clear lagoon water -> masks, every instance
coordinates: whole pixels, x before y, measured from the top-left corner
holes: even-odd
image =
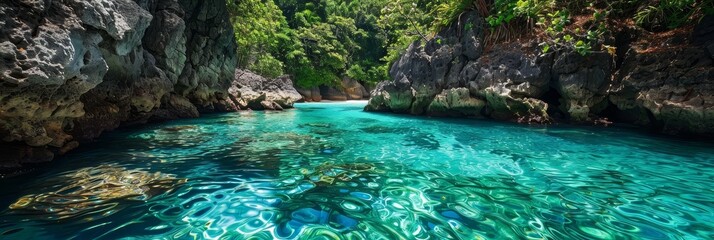
[[[438,119],[362,112],[365,102],[297,104],[297,109],[280,112],[246,112],[216,115],[112,132],[32,174],[0,182],[0,239],[371,239],[714,239],[714,144],[663,138],[625,129],[554,126],[528,126],[469,119]]]

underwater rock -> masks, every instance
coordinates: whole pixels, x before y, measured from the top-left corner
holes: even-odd
[[[298,126],[302,128],[305,127],[324,128],[332,128],[332,124],[328,123],[312,122],[314,123],[309,123],[301,124]]]
[[[237,69],[235,72],[235,79],[229,91],[231,101],[238,109],[267,110],[282,110],[288,108],[292,108],[294,103],[303,98],[293,86],[292,80],[288,76],[284,76],[274,79],[268,79],[258,75],[248,70]]]
[[[235,144],[242,145],[240,152],[245,156],[261,156],[268,152],[285,151],[294,151],[293,153],[305,156],[328,155],[338,154],[343,151],[343,147],[336,147],[337,144],[332,143],[326,139],[318,138],[305,134],[301,134],[290,132],[278,132],[274,133],[266,133],[255,137],[239,139]],[[340,131],[329,131],[321,132],[318,130],[331,130],[324,128],[317,128],[318,132],[314,134],[327,135],[340,134]]]
[[[361,131],[366,133],[375,134],[387,134],[392,133],[390,134],[399,133],[403,133],[412,130],[411,128],[402,127],[388,126],[387,126],[374,125],[366,127],[360,128]]]
[[[163,131],[172,132],[178,132],[186,130],[193,130],[198,128],[199,127],[188,125],[183,126],[169,127],[168,127],[160,129]]]
[[[266,133],[250,139],[245,139],[239,140],[239,143],[246,143],[242,150],[252,153],[258,153],[266,151],[284,149],[289,147],[291,148],[300,149],[312,144],[316,141],[312,136],[290,132],[285,132],[283,133]]]
[[[336,182],[347,182],[366,173],[375,173],[375,165],[367,163],[350,163],[336,164],[331,162],[327,162],[317,166],[314,170],[300,169],[300,172],[305,175],[305,179],[314,183],[317,185],[331,185]]]
[[[55,191],[24,196],[10,205],[10,210],[15,212],[29,215],[46,220],[59,220],[90,215],[105,216],[110,212],[118,210],[119,205],[117,201],[124,200],[145,201],[157,195],[163,194],[174,189],[187,181],[167,174],[146,172],[141,170],[131,170],[121,167],[108,165],[81,169],[66,175],[59,180],[64,186]]]

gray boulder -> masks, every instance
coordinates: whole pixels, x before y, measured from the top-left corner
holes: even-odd
[[[237,69],[235,72],[235,79],[229,91],[229,95],[232,102],[238,109],[267,110],[282,110],[288,108],[292,108],[294,103],[302,99],[302,96],[293,86],[292,80],[287,76],[280,77],[275,79],[268,79],[258,75],[248,70]]]
[[[320,88],[319,87],[305,88],[301,88],[296,86],[296,90],[301,94],[303,98],[302,100],[308,102],[318,102],[322,101],[322,96],[320,92]]]

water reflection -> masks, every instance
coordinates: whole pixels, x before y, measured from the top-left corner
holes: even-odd
[[[244,112],[175,122],[146,129],[113,133],[90,149],[73,153],[47,173],[20,181],[22,186],[0,185],[0,193],[10,203],[0,215],[0,238],[23,239],[119,239],[123,238],[262,239],[525,239],[706,239],[714,237],[714,149],[707,145],[658,139],[623,130],[529,127],[468,120],[434,120],[410,117],[364,113],[359,105],[348,104],[298,105],[301,109],[285,112]]]

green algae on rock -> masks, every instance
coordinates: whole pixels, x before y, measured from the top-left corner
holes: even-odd
[[[459,19],[427,41],[419,40],[414,42],[390,69],[391,80],[378,83],[365,110],[436,116],[480,117],[529,123],[571,122],[578,123],[632,123],[670,134],[699,135],[711,137],[714,132],[714,60],[709,50],[714,44],[710,29],[714,26],[714,16],[706,16],[691,32],[674,30],[671,34],[659,35],[627,28],[611,34],[617,35],[618,49],[614,54],[604,51],[594,51],[586,56],[573,51],[543,52],[535,40],[522,40],[492,44],[487,52],[483,50],[485,22],[477,12],[466,12]],[[474,26],[462,31],[462,25]]]
[[[152,173],[140,170],[133,170],[111,165],[102,165],[102,166],[86,168],[77,170],[60,177],[57,184],[63,187],[50,192],[23,196],[10,205],[9,209],[16,213],[35,216],[40,220],[55,221],[73,218],[86,218],[90,220],[106,217],[119,210],[118,207],[122,207],[118,202],[123,200],[146,201],[157,195],[164,194],[185,183],[188,179],[179,179],[170,175],[158,173]]]

